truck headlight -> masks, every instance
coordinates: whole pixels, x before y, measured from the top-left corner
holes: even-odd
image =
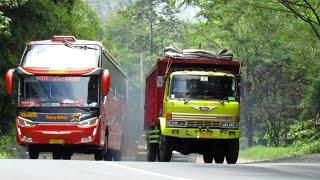
[[[87,119],[79,122],[76,124],[80,127],[95,126],[96,126],[98,122],[98,118],[96,117],[92,117],[94,118]]]
[[[18,125],[23,126],[32,127],[36,126],[36,123],[33,121],[22,117],[18,117],[17,120]]]
[[[186,121],[180,121],[174,120],[171,120],[167,121],[167,127],[186,127],[187,125]]]

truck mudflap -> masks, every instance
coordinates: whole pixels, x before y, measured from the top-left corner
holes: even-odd
[[[236,139],[241,137],[241,134],[239,129],[213,129],[183,128],[168,128],[166,127],[166,123],[164,118],[158,118],[160,119],[160,123],[161,135],[173,137],[182,138],[186,138],[205,139]]]
[[[148,143],[159,143],[160,131],[158,127],[159,126],[156,126],[154,127],[149,130],[147,135],[148,139]]]

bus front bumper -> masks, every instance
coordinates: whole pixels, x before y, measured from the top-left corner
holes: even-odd
[[[100,145],[100,134],[99,125],[95,126],[87,127],[80,127],[75,124],[38,124],[35,126],[31,127],[16,125],[16,138],[19,144],[23,145],[24,144],[45,144],[62,145],[67,144]]]

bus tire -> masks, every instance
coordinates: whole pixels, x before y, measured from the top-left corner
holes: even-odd
[[[61,159],[66,160],[71,160],[72,153],[68,152],[63,152],[61,156]]]
[[[62,157],[61,153],[59,152],[52,152],[52,158],[55,160],[63,158]]]
[[[28,149],[29,157],[31,159],[38,159],[39,157],[39,152],[37,148],[31,145],[30,145]]]
[[[105,154],[103,149],[99,149],[95,151],[94,154],[94,158],[96,161],[100,161],[104,159],[104,154]]]

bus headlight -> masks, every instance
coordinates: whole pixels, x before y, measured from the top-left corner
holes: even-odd
[[[96,117],[95,117],[81,121],[77,124],[79,127],[85,127],[92,126],[96,126],[98,122],[98,118]]]
[[[18,125],[23,126],[32,127],[36,126],[36,123],[33,121],[22,117],[18,117],[17,120]]]

